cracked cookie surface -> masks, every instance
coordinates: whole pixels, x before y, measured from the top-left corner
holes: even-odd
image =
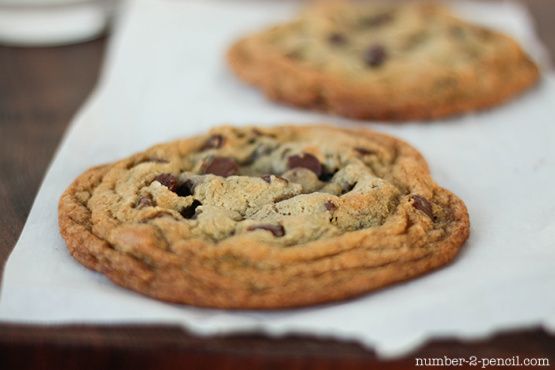
[[[416,1],[398,5],[392,5],[358,2],[332,1],[314,5],[306,10],[296,19],[247,36],[233,44],[228,53],[228,60],[231,67],[240,78],[262,89],[271,99],[302,107],[314,108],[353,118],[390,120],[433,119],[494,106],[507,100],[535,84],[539,77],[538,68],[513,39],[500,33],[456,18],[445,8],[438,5]]]
[[[370,131],[342,129],[325,126],[284,126],[269,128],[222,126],[204,135],[158,145],[115,163],[94,168],[79,176],[58,202],[60,230],[72,255],[85,266],[104,273],[117,284],[162,300],[208,307],[237,308],[272,308],[300,306],[347,298],[418,275],[449,262],[466,240],[469,230],[468,216],[462,200],[433,183],[424,160],[416,150],[400,140]]]

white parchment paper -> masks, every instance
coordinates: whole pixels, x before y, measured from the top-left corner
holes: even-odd
[[[46,176],[20,238],[5,267],[0,300],[0,321],[53,324],[60,323],[176,323],[198,334],[217,334],[255,330],[273,335],[300,333],[358,340],[384,356],[397,356],[431,338],[439,336],[478,337],[500,330],[537,325],[555,329],[555,76],[546,72],[539,87],[511,103],[488,112],[426,124],[388,125],[356,122],[281,106],[267,101],[256,91],[239,82],[226,67],[224,56],[227,46],[240,34],[292,16],[298,5],[288,1],[199,1],[136,0],[128,5],[112,43],[100,84],[71,125]],[[200,132],[220,123],[273,125],[286,122],[310,123],[323,122],[355,126],[362,125],[399,136],[416,146],[427,158],[436,181],[457,194],[467,203],[472,223],[471,237],[457,261],[443,270],[351,301],[304,309],[273,312],[207,310],[162,303],[119,288],[99,274],[87,270],[70,257],[57,229],[57,200],[75,176],[91,166],[118,159],[156,143]],[[455,5],[468,17],[514,34],[544,67],[548,63],[525,10],[511,3],[491,4],[459,3]]]

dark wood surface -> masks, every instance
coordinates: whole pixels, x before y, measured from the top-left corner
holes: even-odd
[[[548,358],[555,368],[555,336],[546,334],[541,328],[509,331],[484,340],[466,342],[450,339],[436,339],[415,352],[402,358],[380,361],[374,354],[355,343],[295,336],[277,339],[249,335],[203,338],[192,336],[176,327],[166,326],[39,326],[0,324],[0,369],[167,369],[171,368],[210,369],[335,369],[368,369],[372,368],[401,369],[414,367],[416,357],[510,357],[515,356]],[[17,239],[46,169],[67,125],[95,84],[106,44],[106,38],[78,45],[52,48],[30,48],[0,47],[0,271]],[[538,32],[555,60],[555,3],[551,0],[527,0],[538,25]]]

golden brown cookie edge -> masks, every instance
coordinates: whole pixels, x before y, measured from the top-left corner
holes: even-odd
[[[103,176],[109,169],[111,165],[103,165],[87,170],[77,178],[63,194],[59,203],[59,223],[60,231],[72,256],[85,266],[104,274],[116,284],[147,296],[170,302],[204,307],[238,309],[271,309],[299,307],[343,300],[359,296],[389,285],[407,280],[438,268],[453,260],[469,235],[469,217],[464,203],[455,195],[433,183],[434,194],[448,197],[453,220],[449,236],[433,247],[435,252],[407,264],[397,263],[388,265],[377,274],[377,278],[354,277],[333,290],[320,289],[309,292],[303,290],[295,294],[288,293],[257,297],[240,296],[227,300],[214,294],[183,293],[167,283],[168,277],[175,276],[171,269],[153,269],[143,261],[121,253],[113,249],[108,242],[97,237],[91,230],[90,212],[76,196],[78,192],[92,192]],[[430,176],[425,160],[411,145],[390,136],[362,129],[357,132],[371,136],[381,136],[411,150],[411,154],[416,154],[416,159],[419,164],[418,175]],[[334,128],[343,131],[353,130]]]
[[[370,119],[397,122],[413,120],[419,121],[434,120],[495,107],[516,97],[536,84],[540,77],[539,69],[514,40],[507,36],[495,32],[495,34],[510,41],[519,57],[515,63],[519,68],[512,73],[519,76],[508,83],[506,79],[497,78],[497,85],[485,96],[473,96],[467,99],[450,104],[438,104],[432,100],[416,96],[410,101],[406,101],[398,106],[391,106],[391,99],[380,99],[379,86],[371,87],[352,84],[333,76],[299,64],[260,42],[257,35],[243,38],[237,41],[227,50],[227,61],[232,71],[242,80],[260,89],[271,100],[294,106],[322,111],[349,118],[364,120]],[[460,79],[460,83],[466,87],[460,89],[468,91],[478,85],[473,80]],[[258,43],[260,52],[255,55],[245,50],[246,43]],[[489,70],[483,73],[497,73],[495,66],[490,65]],[[494,64],[508,63],[507,61],[497,60]]]

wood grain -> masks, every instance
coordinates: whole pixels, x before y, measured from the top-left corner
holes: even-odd
[[[413,367],[415,357],[467,356],[490,357],[547,357],[555,367],[555,337],[547,334],[539,328],[516,330],[478,341],[461,341],[450,339],[437,339],[427,344],[416,352],[391,361],[381,361],[374,354],[355,343],[296,336],[276,339],[250,335],[203,338],[192,336],[176,327],[166,326],[37,326],[0,324],[0,369],[159,369],[180,368],[203,369],[279,369],[368,369],[376,367],[384,369],[404,369]],[[107,39],[102,39],[78,45],[52,48],[30,48],[0,47],[0,267],[4,264],[19,235],[43,176],[66,127],[95,84]],[[555,61],[555,3],[550,0],[527,0],[538,25],[538,32]]]

